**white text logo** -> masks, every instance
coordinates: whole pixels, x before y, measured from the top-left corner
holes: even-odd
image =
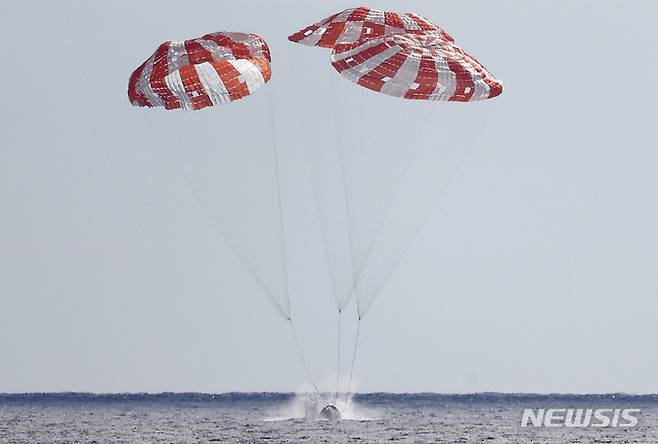
[[[534,426],[535,427],[565,427],[569,428],[584,427],[613,427],[626,428],[635,427],[638,422],[638,416],[642,411],[639,409],[568,409],[525,409],[521,423],[522,427]]]

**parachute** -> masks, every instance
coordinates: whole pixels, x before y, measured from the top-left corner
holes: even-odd
[[[502,83],[496,79],[478,62],[451,41],[443,39],[438,34],[396,34],[373,38],[355,43],[345,43],[336,45],[332,55],[332,66],[345,78],[370,90],[405,99],[465,102],[492,98],[502,94]]]
[[[152,107],[163,107],[169,110],[177,109],[196,110],[241,99],[254,93],[271,79],[271,58],[269,49],[263,38],[253,34],[220,32],[206,35],[200,38],[182,41],[169,41],[162,43],[148,59],[134,71],[129,80],[128,95],[133,106]]]
[[[290,36],[289,40],[301,44],[333,49],[332,65],[345,78],[366,88],[389,95],[408,99],[465,102],[496,97],[502,93],[503,85],[475,59],[455,44],[454,38],[424,17],[411,13],[402,14],[359,7],[349,9],[333,15]]]

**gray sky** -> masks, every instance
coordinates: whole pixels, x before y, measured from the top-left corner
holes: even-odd
[[[335,370],[335,312],[313,188],[314,166],[332,134],[333,108],[326,103],[332,96],[380,114],[405,103],[363,91],[334,74],[325,51],[288,43],[286,35],[352,4],[343,1],[159,2],[5,1],[0,4],[0,35],[5,43],[0,83],[4,85],[0,121],[0,392],[45,391],[235,391],[298,390],[305,384],[287,323],[280,318],[216,231],[172,165],[182,166],[233,239],[240,239],[273,285],[281,285],[273,202],[267,104],[274,97],[276,133],[280,150],[292,307],[311,370],[324,389],[331,389]],[[371,1],[370,7],[419,12],[442,26],[506,84],[504,95],[490,102],[458,106],[436,103],[414,171],[419,174],[447,145],[464,148],[468,157],[363,322],[356,378],[358,391],[656,392],[658,320],[658,133],[655,128],[658,92],[651,84],[658,69],[658,4],[654,1],[451,2]],[[126,97],[127,76],[164,40],[189,38],[220,30],[255,32],[266,38],[272,49],[274,78],[266,91],[224,108],[200,113],[164,113],[132,109]],[[382,141],[395,132],[371,117],[369,139]],[[397,112],[407,123],[426,115],[427,109],[417,105]],[[344,324],[344,347],[351,347],[354,319],[352,305]],[[386,151],[371,170],[392,168],[399,162]],[[364,137],[352,128],[349,137]]]

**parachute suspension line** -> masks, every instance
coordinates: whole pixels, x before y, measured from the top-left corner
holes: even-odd
[[[341,322],[342,310],[349,300],[345,301],[341,301],[341,295],[338,294],[337,286],[333,264],[330,258],[329,245],[325,228],[321,230],[322,238],[327,264],[331,277],[331,283],[335,301],[338,309],[337,346],[337,361],[336,390],[334,398],[336,404],[339,395],[340,381],[341,353]],[[318,184],[314,182],[313,191],[316,202],[320,201],[318,193]],[[313,165],[307,148],[306,153],[306,160],[312,171]],[[298,115],[299,121],[303,121],[302,111],[300,107],[296,107]],[[315,206],[318,213],[318,217],[322,220],[322,215],[318,204]],[[303,363],[305,360],[298,344],[298,350]],[[312,381],[310,373],[305,364],[305,370],[309,379]],[[306,126],[300,125],[303,132]],[[316,393],[319,393],[317,387],[315,387]],[[350,243],[350,255],[352,250]],[[334,118],[334,125],[336,125],[336,121]],[[294,91],[299,91],[295,87]],[[354,269],[351,265],[349,269]]]
[[[342,309],[340,298],[338,294],[334,267],[330,258],[329,245],[327,238],[326,230],[321,226],[320,228],[327,265],[330,276],[330,281],[332,292],[334,296],[334,300],[339,311],[339,313]],[[313,190],[316,203],[320,201],[318,194],[318,185],[313,182]],[[322,216],[318,203],[315,208],[321,225],[322,223]],[[312,164],[307,153],[307,162],[312,171]],[[310,175],[314,177],[314,174]]]
[[[426,211],[419,225],[416,226],[408,243],[389,269],[381,283],[364,308],[363,315],[364,316],[376,298],[380,295],[388,280],[399,265],[404,257],[411,247],[420,232],[427,222],[441,198],[444,193],[438,193]],[[467,157],[470,153],[470,144],[469,149],[465,152],[456,169],[450,176],[444,188],[444,190],[448,188],[463,166]]]
[[[285,230],[283,214],[282,193],[281,187],[279,157],[275,121],[274,98],[270,88],[268,91],[270,121],[270,125],[272,130],[273,150],[275,163],[275,171],[278,201],[279,216],[279,220],[281,232],[284,273],[288,306],[288,320],[299,357],[308,381],[312,387],[315,393],[319,393],[318,387],[314,381],[302,349],[293,320],[292,309],[290,302],[290,288],[288,274],[286,242]]]
[[[213,216],[206,201],[195,186],[187,173],[179,164],[174,155],[168,150],[164,141],[160,138],[158,144],[179,178],[188,189],[199,207],[228,247],[251,277],[258,285],[268,298],[278,313],[285,319],[289,319],[289,313],[279,304],[274,296],[268,289],[258,274],[241,252],[239,248],[232,241]],[[158,134],[157,130],[151,133]]]
[[[342,308],[341,303],[336,288],[337,287],[333,263],[330,258],[329,248],[329,244],[325,230],[321,225],[321,236],[325,253],[325,257],[330,275],[330,281],[335,302],[339,310]],[[322,215],[319,204],[320,200],[318,193],[319,186],[315,180],[313,180],[313,193],[316,203],[316,209],[318,220],[322,225]],[[313,163],[309,153],[309,149],[305,149],[307,166],[311,172],[311,177],[314,178],[316,174],[312,174],[313,168]],[[301,107],[296,107],[299,122],[303,121],[302,112]],[[305,138],[308,134],[304,129],[306,125],[300,124],[299,127],[302,128],[303,135]],[[293,91],[297,91],[296,87]]]
[[[411,165],[413,159],[416,155],[419,148],[421,139],[429,123],[433,108],[430,108],[425,117],[425,119],[418,132],[410,153],[406,161],[403,172],[389,201],[388,201],[384,216],[380,221],[375,232],[375,235],[367,250],[366,254],[355,275],[354,283],[355,287],[358,283],[365,269],[374,248],[378,240],[385,223],[389,216],[396,198],[400,190],[408,175]],[[366,314],[359,311],[359,316]]]
[[[281,243],[285,285],[286,291],[286,297],[289,316],[292,317],[290,303],[290,288],[288,274],[288,266],[285,229],[284,222],[281,184],[280,175],[279,153],[277,139],[275,124],[274,98],[270,87],[268,91],[270,121],[270,125],[272,132],[272,141],[277,192],[277,201],[279,213],[279,222],[281,234]]]
[[[336,384],[336,389],[334,398],[334,402],[336,404],[339,393],[340,376],[341,356],[341,319],[342,309],[339,309],[338,311],[337,340],[337,361]]]
[[[348,381],[347,389],[345,393],[345,405],[346,407],[349,400],[354,370],[356,362],[358,348],[360,335],[360,329],[362,317],[361,318],[360,314],[357,323],[357,328],[352,358]]]
[[[346,215],[347,217],[347,234],[349,247],[352,272],[352,281],[351,285],[352,289],[343,304],[342,308],[348,304],[354,294],[356,294],[356,279],[355,247],[353,241],[352,235],[354,228],[353,218],[351,208],[351,201],[348,184],[343,152],[341,139],[339,135],[341,134],[337,125],[339,112],[337,112],[336,99],[337,96],[335,86],[333,86],[333,90],[331,97],[332,110],[334,114],[334,133],[336,136],[337,143],[336,145],[338,153],[341,172]],[[357,304],[358,309],[358,296],[356,296]]]
[[[320,393],[318,388],[313,378],[302,350],[294,324],[292,317],[288,318],[288,319],[298,354],[300,360],[304,369],[307,379],[316,394]]]
[[[341,304],[340,299],[336,290],[337,286],[334,267],[329,254],[329,243],[326,231],[321,225],[320,232],[322,235],[322,243],[324,247],[324,251],[325,257],[329,271],[332,293],[334,296],[334,302],[340,311],[345,304]],[[320,209],[320,198],[318,194],[319,185],[315,179],[315,174],[312,174],[313,170],[313,162],[308,148],[304,150],[305,155],[306,165],[311,174],[313,186],[313,195],[316,203],[315,207],[318,216],[318,220],[322,225],[322,212]],[[288,67],[289,74],[287,77],[298,83],[300,79],[297,74],[302,69],[293,69],[291,63]],[[301,106],[296,106],[295,110],[297,113],[297,119],[300,123],[304,121],[304,114]],[[304,137],[308,136],[308,132],[305,125],[301,124],[299,126]],[[293,88],[297,97],[297,102],[301,101],[300,97],[301,95],[299,88]]]
[[[351,283],[352,291],[350,291],[347,300],[343,303],[346,305],[350,300],[353,294],[356,294],[357,290],[356,289],[357,277],[355,273],[355,268],[356,264],[355,259],[355,248],[352,234],[354,230],[353,216],[352,215],[349,191],[347,181],[346,170],[344,164],[343,153],[339,145],[338,149],[339,151],[340,163],[344,193],[345,206],[348,226],[347,234],[350,251],[350,257],[352,265],[352,281]],[[357,302],[358,300],[358,296],[356,296]]]
[[[353,218],[351,208],[351,201],[347,179],[344,157],[339,128],[337,127],[338,117],[337,107],[335,102],[337,95],[334,88],[334,92],[331,100],[334,117],[335,132],[337,141],[336,145],[339,157],[344,195],[345,208],[348,226],[347,232],[351,263],[352,267],[352,275],[351,290],[344,304],[347,305],[353,296],[355,297],[358,317],[357,329],[353,353],[351,362],[347,388],[345,395],[345,408],[349,399],[358,346],[360,330],[361,312],[360,303],[357,292],[357,283],[355,253],[355,247],[353,241],[352,234],[354,230]],[[339,327],[340,325],[340,311],[339,313]],[[338,396],[338,383],[337,390],[336,399]]]

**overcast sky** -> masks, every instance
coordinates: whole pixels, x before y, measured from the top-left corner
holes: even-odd
[[[336,119],[348,138],[363,137],[374,151],[381,144],[382,159],[367,166],[355,159],[349,174],[357,181],[400,164],[394,137],[423,132],[411,177],[428,177],[426,167],[437,166],[437,184],[450,174],[440,169],[446,148],[462,154],[463,163],[362,322],[355,388],[360,391],[658,392],[658,173],[658,90],[653,86],[658,68],[658,4],[654,1],[460,1],[371,1],[370,7],[418,12],[440,25],[506,84],[503,95],[487,103],[413,105],[358,89],[332,71],[326,50],[296,46],[285,39],[292,32],[353,4],[347,2],[269,1],[1,1],[0,36],[4,42],[0,131],[0,392],[63,391],[123,392],[196,391],[298,391],[306,384],[289,329],[228,245],[237,242],[275,292],[284,290],[271,146],[273,125],[280,153],[290,299],[300,338],[315,380],[329,391],[336,371],[336,313],[322,237],[328,216],[316,207],[323,151],[333,146]],[[126,96],[127,76],[164,40],[191,38],[221,30],[259,33],[270,43],[273,56],[273,79],[266,89],[239,103],[201,113],[147,111],[131,108]],[[367,197],[356,194],[362,240],[376,225]],[[351,351],[355,322],[353,304],[343,319],[344,349]],[[360,110],[371,116],[365,137],[349,121]],[[401,131],[374,116],[399,112]],[[382,256],[384,270],[403,249],[395,246]],[[432,203],[429,195],[418,195],[416,212]],[[388,239],[406,240],[415,227],[394,234]],[[344,102],[359,109],[336,113],[336,104]],[[213,219],[228,233],[228,242],[218,234]],[[198,200],[179,172],[185,171]],[[429,125],[415,127],[429,113]],[[386,273],[372,271],[373,283]]]

